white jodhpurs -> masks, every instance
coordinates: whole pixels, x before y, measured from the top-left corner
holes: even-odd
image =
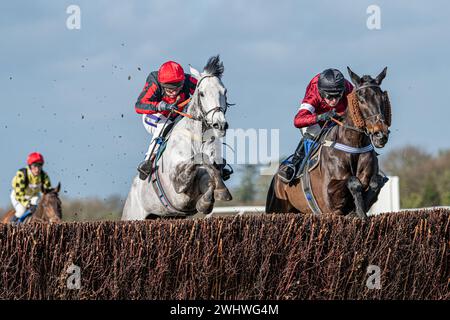
[[[21,218],[24,214],[26,212],[26,208],[18,201],[17,201],[14,190],[13,189],[10,195],[11,202],[13,206],[15,211],[15,215],[17,218]],[[38,196],[34,197],[33,196],[30,200],[30,204],[35,205],[37,205],[39,201],[40,197]]]
[[[145,160],[149,159],[151,155],[153,147],[156,142],[156,138],[158,138],[161,133],[165,123],[166,123],[167,117],[166,117],[160,113],[154,114],[144,114],[142,118],[143,124],[148,133],[152,134],[152,139],[149,147],[147,152],[145,156]],[[156,145],[153,154],[157,151],[160,145]],[[168,120],[166,127],[174,121]]]
[[[301,128],[301,132],[303,136],[307,133],[312,136],[315,137],[320,133],[321,129],[320,125],[316,124],[310,126],[309,127]]]

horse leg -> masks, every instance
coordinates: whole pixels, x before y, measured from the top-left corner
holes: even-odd
[[[367,219],[365,204],[363,196],[363,186],[360,180],[355,176],[351,176],[348,180],[347,183],[347,187],[352,195],[354,199],[356,213],[358,217],[363,219]]]
[[[265,211],[267,213],[299,213],[299,209],[298,211],[287,199],[281,199],[277,197],[275,189],[275,185],[276,181],[278,178],[277,176],[273,177],[273,178],[268,191],[266,200]]]
[[[206,190],[197,202],[196,204],[196,208],[199,213],[208,214],[213,211],[212,210],[215,202],[214,195],[215,184],[213,180],[209,179],[207,183],[207,188]]]
[[[189,190],[192,186],[195,177],[197,173],[198,164],[194,163],[190,161],[184,161],[186,162],[179,163],[174,170],[171,175],[171,179],[175,190],[178,194],[183,193]]]
[[[348,189],[346,185],[348,181],[344,180],[331,180],[327,188],[327,193],[328,199],[327,197],[328,206],[330,209],[332,214],[340,216],[348,214],[350,210],[349,207],[349,198]]]
[[[231,194],[228,189],[225,185],[223,181],[219,170],[213,165],[208,164],[204,166],[211,178],[214,182],[214,198],[218,200],[224,201],[228,201],[232,200],[232,198]]]
[[[368,210],[378,199],[378,196],[381,190],[381,189],[384,185],[385,184],[384,179],[381,175],[377,174],[373,176],[372,177],[369,184],[369,189],[366,191],[365,196],[365,206]]]
[[[197,153],[194,157],[194,163],[201,164],[202,166],[207,172],[211,179],[214,183],[214,196],[215,200],[228,201],[232,200],[232,197],[228,189],[225,185],[221,176],[221,172],[217,169],[211,156],[206,153],[202,152],[203,153]]]

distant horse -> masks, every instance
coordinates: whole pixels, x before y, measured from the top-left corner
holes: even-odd
[[[379,174],[379,167],[377,154],[372,147],[382,148],[387,143],[389,135],[389,127],[391,123],[391,109],[386,90],[382,91],[380,86],[386,75],[387,67],[374,79],[368,75],[360,77],[348,68],[350,78],[356,87],[352,93],[347,96],[349,106],[343,116],[342,122],[334,120],[339,124],[332,128],[325,138],[327,142],[320,146],[318,165],[306,172],[310,177],[309,194],[302,185],[301,178],[287,184],[280,181],[276,174],[273,178],[268,192],[266,204],[266,212],[271,213],[290,212],[313,213],[331,213],[339,215],[351,214],[364,219],[367,218],[367,212],[377,200],[380,191],[385,182],[385,178]],[[314,198],[316,202],[311,203]]]
[[[212,211],[215,200],[231,201],[231,195],[223,181],[220,172],[214,164],[221,145],[217,143],[219,139],[225,136],[228,125],[225,116],[228,105],[226,98],[226,89],[221,80],[224,69],[219,57],[215,56],[209,59],[202,73],[191,67],[191,74],[198,79],[197,87],[187,108],[186,112],[191,117],[180,117],[174,126],[161,157],[154,172],[160,177],[157,182],[153,173],[147,180],[143,181],[136,175],[127,198],[122,215],[122,220],[141,220],[162,217],[185,217],[198,213],[208,214]]]
[[[43,196],[39,202],[36,211],[31,215],[26,218],[23,223],[40,222],[58,223],[61,222],[62,216],[62,210],[61,201],[59,198],[59,194],[61,185],[59,183],[56,188],[52,189],[42,189]],[[10,210],[3,216],[0,222],[5,223],[9,223],[16,212],[14,210]]]

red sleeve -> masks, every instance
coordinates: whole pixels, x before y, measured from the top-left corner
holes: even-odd
[[[193,95],[195,91],[198,81],[197,79],[189,75],[187,75],[187,78],[189,90],[190,95]]]
[[[318,74],[309,83],[306,89],[305,95],[302,101],[298,112],[294,120],[294,127],[301,128],[306,127],[317,123],[316,116],[316,110],[320,105],[320,100],[318,94],[317,84]]]
[[[310,126],[316,123],[317,123],[317,115],[305,109],[300,109],[295,117],[294,122],[294,126],[298,128],[301,128]]]
[[[135,109],[137,113],[142,114],[152,114],[158,112],[157,108],[157,104],[161,101],[160,97],[159,88],[155,83],[146,83],[146,84],[137,101],[135,105]]]
[[[306,89],[305,95],[301,103],[302,104],[308,104],[316,108],[320,105],[320,99],[318,99],[318,91],[316,82],[311,81],[308,85]]]

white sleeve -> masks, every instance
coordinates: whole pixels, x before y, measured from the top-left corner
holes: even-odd
[[[302,103],[299,108],[298,111],[303,110],[307,110],[313,114],[315,113],[315,107],[310,104],[306,103]]]

